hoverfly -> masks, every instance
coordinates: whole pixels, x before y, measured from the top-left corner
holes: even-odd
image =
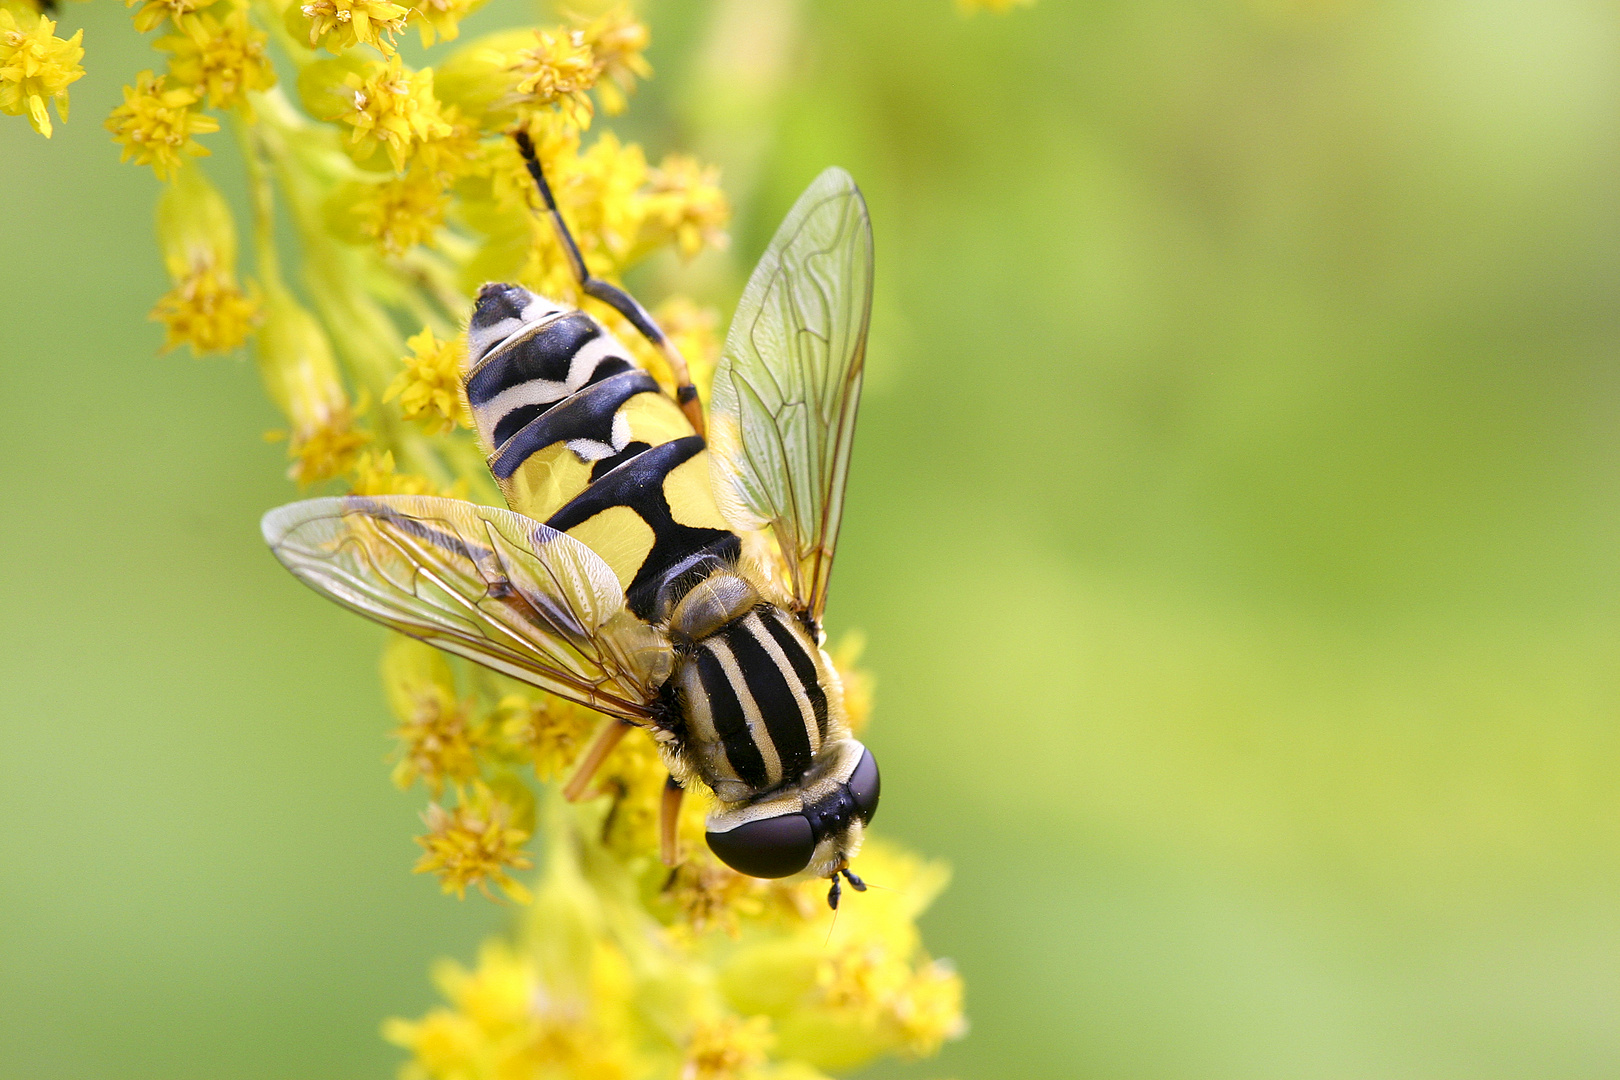
[[[470,319],[463,384],[487,462],[511,509],[419,496],[321,498],[284,506],[265,515],[262,532],[278,559],[306,585],[370,619],[604,714],[607,719],[564,791],[581,798],[592,774],[631,726],[649,730],[670,773],[661,816],[661,855],[674,865],[676,813],[686,786],[706,784],[719,804],[706,820],[707,844],[722,861],[743,874],[771,879],[801,874],[830,878],[829,905],[837,908],[840,874],[858,891],[866,887],[848,868],[879,802],[880,778],[873,756],[848,731],[839,678],[824,650],[821,622],[838,531],[863,372],[872,287],[872,239],[864,200],[847,172],[830,167],[798,199],[749,278],[715,374],[706,425],[684,361],[644,308],[618,288],[590,276],[525,134],[516,138],[581,290],[612,305],[668,358],[680,384],[673,401],[594,317],[511,284],[484,285]]]

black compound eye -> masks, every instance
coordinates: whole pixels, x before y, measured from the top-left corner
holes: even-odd
[[[790,876],[803,870],[808,864],[815,848],[815,838],[809,821],[803,814],[790,813],[753,821],[726,832],[709,832],[706,837],[711,850],[726,864],[740,873],[759,878],[778,878]]]
[[[847,785],[863,822],[869,824],[878,806],[881,788],[880,775],[873,756],[869,750],[863,750],[863,754]]]

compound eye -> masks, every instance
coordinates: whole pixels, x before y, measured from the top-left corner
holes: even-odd
[[[880,775],[873,756],[869,750],[863,750],[863,754],[848,782],[848,787],[863,822],[869,825],[878,805],[881,788]]]
[[[726,864],[740,873],[759,878],[782,878],[798,873],[807,866],[815,848],[815,839],[808,819],[801,813],[790,813],[772,817],[759,819],[725,832],[708,832],[706,838],[711,850]]]

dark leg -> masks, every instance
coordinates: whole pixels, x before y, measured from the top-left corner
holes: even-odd
[[[667,779],[661,802],[660,825],[660,849],[661,861],[668,867],[676,867],[679,862],[678,831],[679,814],[684,794],[684,790],[671,774]]]
[[[527,132],[518,129],[512,136],[538,188],[571,269],[583,292],[611,306],[628,320],[644,337],[664,354],[678,383],[677,402],[698,433],[704,434],[703,414],[685,360],[645,309],[627,293],[611,284],[591,276],[580,251],[558,210],[552,193]]]
[[[851,886],[858,892],[864,892],[868,889],[865,882],[846,868],[840,871],[848,881]]]
[[[836,912],[838,908],[841,892],[841,885],[838,875],[834,874],[832,878],[827,900],[830,908]]]

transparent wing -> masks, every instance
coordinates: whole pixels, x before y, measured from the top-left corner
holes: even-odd
[[[277,558],[304,583],[346,607],[387,626],[604,713],[644,724],[649,717],[647,702],[669,671],[669,648],[664,636],[626,611],[619,582],[603,560],[579,541],[516,513],[451,499],[414,496],[349,497],[308,500],[275,509],[263,518],[262,531]]]
[[[872,241],[865,202],[850,175],[833,167],[822,173],[797,201],[752,274],[733,319],[714,380],[709,413],[713,484],[723,513],[739,531],[770,526],[776,537],[797,604],[819,619],[823,610],[840,520],[863,371],[872,288]]]

